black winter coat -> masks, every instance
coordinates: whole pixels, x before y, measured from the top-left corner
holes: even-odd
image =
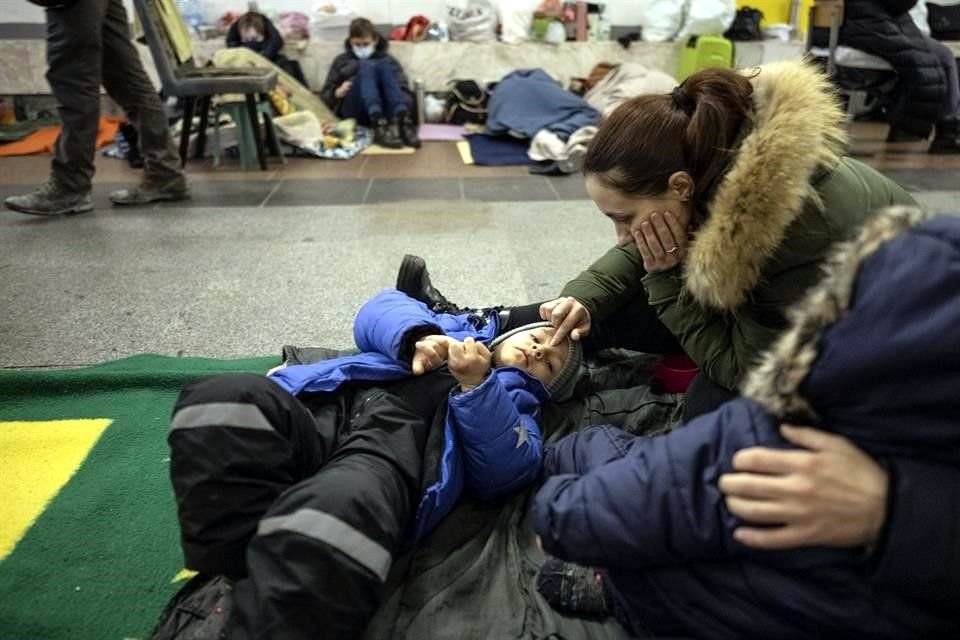
[[[264,41],[258,42],[246,43],[242,40],[239,28],[239,20],[234,22],[229,29],[226,38],[226,43],[228,48],[245,46],[269,60],[276,62],[277,57],[284,45],[284,39],[273,23],[267,17],[262,14],[258,14],[263,18],[265,27]]]
[[[335,97],[335,90],[344,82],[353,78],[359,70],[360,60],[353,52],[348,38],[344,44],[345,52],[338,55],[332,62],[326,79],[320,91],[320,97],[333,111],[339,115],[342,100]],[[389,42],[383,37],[379,37],[371,60],[384,60],[389,63],[394,70],[400,85],[406,93],[410,94],[409,84],[405,73],[399,62],[388,53]]]
[[[922,34],[907,12],[916,4],[916,0],[847,0],[845,4],[845,19],[840,34],[840,43],[882,58],[894,67],[899,79],[890,109],[890,120],[892,125],[907,132],[924,136],[928,135],[936,122],[942,117],[947,89],[945,73],[936,56],[929,50],[927,38]]]

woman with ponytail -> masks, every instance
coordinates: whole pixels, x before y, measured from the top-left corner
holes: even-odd
[[[601,126],[586,155],[584,169],[588,194],[615,226],[616,246],[564,287],[559,299],[543,304],[540,312],[560,328],[556,335],[584,336],[596,325],[613,325],[618,346],[642,345],[646,351],[668,351],[677,345],[668,339],[654,345],[646,336],[664,336],[661,324],[702,370],[691,389],[688,415],[704,412],[736,393],[744,375],[775,336],[786,327],[785,309],[821,278],[821,263],[831,244],[846,239],[878,207],[916,203],[902,188],[863,163],[844,155],[843,113],[826,77],[802,61],[772,64],[749,73],[711,68],[692,75],[670,94],[638,96],[619,106]]]

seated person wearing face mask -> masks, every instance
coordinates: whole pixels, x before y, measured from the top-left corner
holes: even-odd
[[[400,148],[404,146],[420,147],[416,124],[412,115],[412,100],[408,90],[407,78],[399,62],[387,53],[388,42],[377,33],[372,23],[363,17],[351,21],[345,52],[334,58],[320,94],[321,99],[340,117],[356,119],[359,124],[372,126],[374,130],[374,142],[387,148]]]
[[[309,87],[299,63],[295,60],[291,60],[281,53],[284,43],[283,37],[270,20],[264,15],[254,11],[250,11],[239,18],[231,25],[227,35],[226,42],[228,48],[241,47],[246,47],[272,62],[295,79],[305,87]]]

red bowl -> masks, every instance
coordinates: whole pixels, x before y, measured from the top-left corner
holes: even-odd
[[[653,378],[660,381],[665,391],[669,393],[685,393],[694,378],[699,372],[699,368],[687,355],[668,355],[662,357],[655,366],[653,373]]]

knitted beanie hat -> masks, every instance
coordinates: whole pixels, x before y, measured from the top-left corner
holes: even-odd
[[[569,399],[573,392],[577,383],[583,362],[583,352],[580,342],[567,338],[569,346],[566,359],[561,369],[555,376],[551,383],[545,384],[546,390],[552,399],[559,402]],[[529,324],[516,328],[496,337],[488,346],[491,351],[498,345],[510,337],[518,333],[544,327],[552,327],[550,322],[543,321]]]

